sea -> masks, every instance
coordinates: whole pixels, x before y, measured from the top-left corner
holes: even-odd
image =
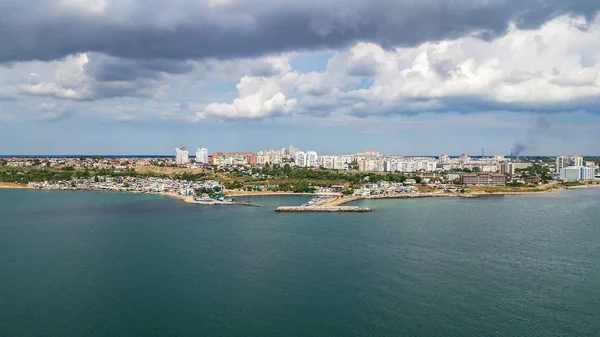
[[[274,213],[273,208],[280,205],[299,205],[310,199],[306,196],[259,196],[244,199],[262,207],[192,205],[165,196],[85,191],[49,191],[0,189],[0,336],[600,336],[600,189],[567,190],[535,195],[519,195],[477,198],[439,198],[359,201],[354,204],[375,209],[370,213]]]

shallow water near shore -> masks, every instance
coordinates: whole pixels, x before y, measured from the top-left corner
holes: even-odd
[[[279,205],[302,205],[310,196],[266,196],[236,197],[263,207],[192,205],[167,196],[79,191],[0,190],[0,336],[31,336],[48,335],[71,336],[372,336],[548,336],[553,335],[600,336],[600,189],[567,190],[535,195],[492,196],[481,198],[437,198],[382,200],[365,200],[348,204],[374,209],[372,213],[276,213],[272,210]]]

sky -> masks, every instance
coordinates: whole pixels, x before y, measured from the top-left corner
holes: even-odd
[[[0,1],[0,155],[121,154],[172,154],[178,146],[223,151],[255,151],[293,146],[322,153],[354,153],[370,150],[399,155],[482,154],[510,154],[511,148],[523,155],[600,155],[600,0],[326,0],[46,0],[14,1]]]

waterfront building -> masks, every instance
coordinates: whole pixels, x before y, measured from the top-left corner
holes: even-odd
[[[209,160],[208,155],[208,150],[205,148],[201,148],[196,150],[196,163],[204,164],[208,164]]]
[[[186,147],[181,147],[176,149],[176,164],[179,165],[185,164],[189,162],[189,153]]]
[[[463,184],[468,185],[496,186],[505,186],[505,177],[503,174],[483,173],[474,173],[472,174],[462,174],[462,180]]]
[[[568,167],[562,168],[560,170],[560,179],[567,182],[585,180],[591,180],[595,179],[595,169],[593,168],[581,166],[578,167],[572,166]]]

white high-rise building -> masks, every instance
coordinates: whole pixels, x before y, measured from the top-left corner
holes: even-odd
[[[583,163],[583,157],[577,156],[564,156],[564,155],[556,158],[556,172],[560,172],[562,168],[571,167],[577,167],[584,166]]]
[[[294,156],[296,166],[302,167],[306,167],[307,165],[307,158],[306,153],[301,151],[297,151],[296,153],[295,151],[295,158]]]
[[[186,147],[176,148],[176,164],[178,165],[185,164],[189,162],[189,153]]]
[[[205,148],[201,148],[196,150],[196,163],[205,164],[209,163],[208,158],[208,150]]]
[[[307,151],[306,154],[306,166],[313,167],[318,167],[318,156],[316,152],[314,151]]]

